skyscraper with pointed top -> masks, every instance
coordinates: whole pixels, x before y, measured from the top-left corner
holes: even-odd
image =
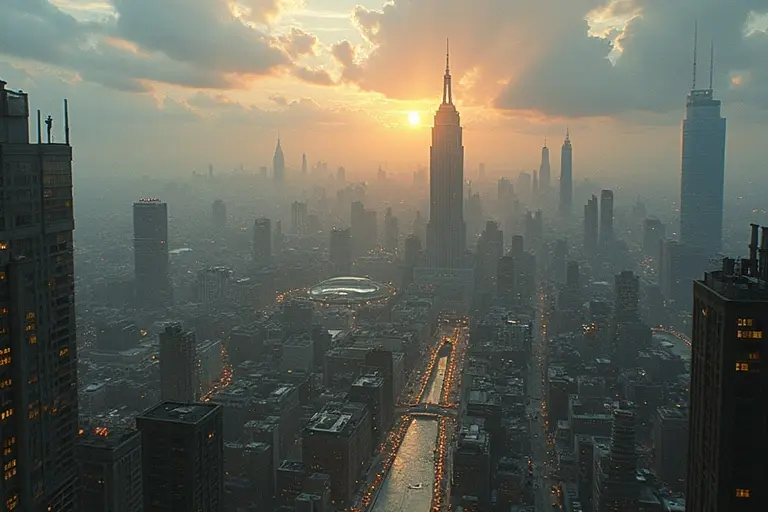
[[[466,251],[466,226],[463,215],[463,176],[464,154],[460,116],[453,102],[451,78],[449,62],[449,52],[447,52],[442,101],[435,115],[430,152],[430,216],[427,228],[427,265],[433,268],[459,268]]]
[[[308,171],[308,165],[306,153],[302,153],[302,175],[306,175]]]
[[[572,147],[569,132],[567,128],[565,139],[562,146],[561,155],[560,195],[559,210],[561,214],[566,215],[570,213],[572,207],[573,187],[572,178],[573,180],[572,167]]]
[[[544,144],[541,150],[541,162],[539,172],[539,182],[540,188],[544,191],[548,190],[550,186],[551,182],[551,174],[550,163],[549,148],[547,147],[546,138]]]
[[[281,145],[281,140],[279,134],[278,135],[277,142],[275,152],[273,158],[273,179],[276,185],[283,186],[285,179],[285,161],[283,151]]]
[[[714,98],[713,92],[714,58],[714,48],[711,46],[710,77],[708,89],[699,89],[696,85],[696,57],[697,35],[695,30],[694,42],[693,77],[692,87],[687,97],[686,108],[686,116],[683,122],[682,151],[680,242],[694,249],[703,256],[716,254],[721,250],[722,236],[725,154],[726,120],[721,115],[721,101]]]

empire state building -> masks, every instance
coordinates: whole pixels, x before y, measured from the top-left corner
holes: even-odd
[[[427,228],[427,265],[432,268],[460,268],[466,249],[466,226],[463,216],[463,176],[464,152],[459,114],[452,100],[451,77],[449,66],[449,56],[447,53],[442,102],[435,115],[430,152],[430,216]]]

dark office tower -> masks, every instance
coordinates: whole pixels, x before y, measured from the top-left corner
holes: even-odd
[[[224,471],[223,466],[223,414],[221,405],[209,403],[186,403],[163,401],[137,417],[136,426],[141,433],[144,510],[160,512],[192,511],[201,512],[223,512]]]
[[[592,197],[584,207],[584,222],[583,235],[584,253],[587,258],[593,258],[597,255],[598,237],[598,199],[594,194]]]
[[[612,190],[605,189],[601,191],[600,202],[600,210],[599,243],[604,249],[610,247],[614,239],[614,230],[613,226],[614,222],[614,195]]]
[[[352,262],[352,242],[349,228],[345,229],[333,228],[330,235],[330,244],[329,257],[335,275],[340,276],[350,275]]]
[[[173,301],[173,292],[169,274],[168,221],[168,212],[166,203],[154,198],[144,198],[133,204],[134,245],[135,280],[137,307],[144,310],[153,311],[161,309],[171,305]]]
[[[302,171],[302,175],[306,175],[308,171],[308,166],[306,153],[302,153],[302,165],[301,169]]]
[[[384,377],[377,372],[373,372],[359,377],[352,385],[349,392],[349,399],[354,402],[362,403],[366,404],[371,415],[371,445],[372,449],[376,449],[382,440],[391,420],[385,413],[385,401],[392,401],[385,394]]]
[[[538,194],[539,190],[539,183],[538,172],[534,169],[532,173],[533,178],[532,187],[532,192],[534,195]]]
[[[285,181],[285,160],[283,151],[281,145],[281,141],[278,134],[277,142],[273,159],[273,179],[275,184],[279,186],[283,185]]]
[[[615,277],[615,309],[614,307],[615,317],[617,322],[633,322],[639,319],[638,311],[639,297],[639,277],[631,271],[623,271]]]
[[[284,242],[284,234],[282,228],[282,221],[278,220],[275,225],[275,229],[273,233],[273,241],[272,246],[273,250],[273,254],[279,257],[282,253]]]
[[[519,194],[525,197],[530,196],[532,187],[531,185],[532,179],[530,174],[526,172],[520,172],[516,184],[516,188]]]
[[[645,219],[643,227],[643,250],[646,256],[649,256],[655,259],[659,259],[662,243],[665,237],[665,225],[658,219]]]
[[[514,187],[512,183],[506,178],[501,177],[498,181],[497,186],[497,197],[498,201],[502,204],[511,205],[514,200]]]
[[[499,229],[498,224],[493,221],[487,221],[485,230],[481,234],[478,240],[477,247],[476,270],[476,278],[480,289],[484,291],[491,292],[495,289],[495,285],[499,260],[504,255],[503,231]]]
[[[344,167],[340,166],[337,170],[337,174],[336,177],[338,184],[342,184],[346,183],[346,172]]]
[[[541,162],[539,170],[539,180],[541,189],[544,191],[548,190],[551,185],[551,177],[550,160],[549,149],[546,144],[546,139],[544,145],[541,150]]]
[[[402,289],[404,289],[413,282],[414,268],[418,267],[422,265],[422,248],[421,241],[417,236],[412,234],[407,237],[404,244],[404,264],[402,270]]]
[[[272,238],[271,221],[267,218],[260,218],[255,220],[253,231],[253,260],[256,265],[263,266],[271,264],[272,260]]]
[[[183,331],[180,323],[174,322],[165,326],[164,330],[159,336],[160,377],[161,399],[166,400],[189,402],[193,402],[199,399],[200,389],[198,363],[195,334],[190,331]]]
[[[393,253],[397,252],[399,247],[399,225],[398,218],[393,215],[391,207],[387,207],[384,220],[384,245],[387,250]]]
[[[138,431],[125,429],[109,429],[105,426],[95,428],[80,428],[76,454],[81,485],[80,490],[80,506],[78,510],[93,512],[143,512],[141,436]]]
[[[561,152],[560,198],[560,213],[564,215],[570,214],[572,205],[573,186],[572,151],[572,146],[568,129],[566,135]]]
[[[306,234],[308,227],[308,212],[307,205],[305,202],[293,201],[291,208],[291,232],[294,234]]]
[[[72,179],[72,160],[66,104],[63,143],[52,143],[51,128],[53,121],[48,122],[47,144],[38,128],[38,144],[30,144],[28,129],[29,106],[27,94],[5,89],[5,82],[0,80],[0,188],[4,194],[0,215],[0,349],[3,355],[0,367],[0,427],[2,431],[5,474],[1,489],[3,510],[32,511],[52,509],[67,512],[77,510],[75,491],[76,477],[75,450],[78,416],[77,373],[77,353],[74,302]]]
[[[580,290],[580,272],[579,263],[576,261],[569,261],[567,265],[566,276],[566,288],[578,291]]]
[[[463,177],[464,151],[459,114],[453,104],[449,63],[447,54],[442,103],[435,116],[430,153],[430,216],[427,228],[427,265],[433,268],[458,268],[466,252],[466,226],[463,215]]]
[[[595,467],[593,497],[593,511],[598,512],[637,512],[639,505],[639,488],[636,476],[637,464],[637,455],[635,447],[635,426],[636,418],[630,403],[621,403],[616,405],[613,414],[610,449],[608,455],[595,462]]]
[[[553,254],[553,259],[552,276],[558,284],[564,284],[566,279],[566,270],[568,255],[568,249],[567,240],[563,239],[557,239],[555,243]]]
[[[469,506],[464,507],[465,510],[487,510],[490,499],[491,462],[490,435],[477,424],[462,425],[458,436],[453,455],[452,493],[455,501],[467,500]],[[479,508],[471,508],[475,505]]]
[[[684,244],[697,249],[707,255],[715,255],[720,251],[722,240],[723,202],[725,155],[726,121],[721,115],[721,101],[713,98],[712,69],[713,59],[711,59],[709,89],[696,89],[696,42],[694,42],[694,75],[692,88],[687,97],[686,108],[686,117],[683,123],[682,152],[681,204],[680,241]]]
[[[523,256],[524,250],[524,237],[521,235],[516,235],[512,237],[511,244],[510,253],[513,258],[519,258]]]
[[[757,226],[754,227],[749,260],[743,260],[738,267],[732,259],[724,259],[722,270],[705,273],[704,280],[694,281],[689,433],[686,502],[688,510],[747,511],[763,510],[768,496],[766,458],[768,446],[764,420],[768,414],[768,381],[761,363],[768,358],[765,332],[768,326],[768,228],[763,228],[758,261]]]
[[[689,421],[688,410],[675,407],[660,407],[656,413],[653,426],[653,461],[656,474],[663,483],[678,491],[684,490],[685,471],[686,467],[688,438],[688,425]]]
[[[516,260],[511,256],[504,256],[499,261],[497,267],[497,294],[507,302],[514,300],[516,296]]]
[[[525,214],[525,238],[532,246],[536,246],[541,241],[543,234],[543,218],[541,210],[537,210],[534,214],[529,211]]]
[[[213,202],[212,208],[212,225],[216,231],[220,233],[226,227],[227,221],[227,213],[226,206],[223,200],[218,199]]]

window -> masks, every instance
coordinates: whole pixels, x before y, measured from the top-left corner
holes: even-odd
[[[737,330],[737,338],[742,339],[762,339],[763,335],[763,331]]]
[[[13,408],[10,408],[0,413],[0,420],[3,420],[12,416],[14,412]]]
[[[741,318],[737,319],[737,326],[742,327],[752,327],[753,325],[753,319],[749,318]]]
[[[753,361],[758,360],[760,359],[760,355],[759,352],[751,352],[753,353],[749,353],[748,358]]]
[[[30,335],[29,338],[29,343],[32,344],[36,344],[37,342],[37,336],[35,335]]]
[[[27,312],[25,316],[26,320],[30,321],[34,321],[35,319],[35,313],[33,312]]]
[[[749,364],[746,362],[736,362],[736,371],[743,372],[748,372],[749,370]]]
[[[750,489],[746,489],[738,488],[735,490],[735,494],[737,498],[749,498],[750,496]]]

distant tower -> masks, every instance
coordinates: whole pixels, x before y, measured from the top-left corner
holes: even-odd
[[[196,402],[200,397],[200,386],[195,334],[191,331],[183,331],[181,323],[173,322],[165,326],[164,331],[159,334],[160,356],[160,377],[161,399],[188,402]]]
[[[714,51],[711,52],[709,89],[696,89],[696,50],[697,38],[695,33],[694,40],[694,67],[692,88],[687,97],[686,117],[683,123],[682,150],[680,241],[703,255],[714,255],[720,252],[722,241],[723,203],[725,156],[726,120],[721,115],[721,101],[713,98],[713,77]]]
[[[564,215],[570,214],[572,205],[573,187],[572,178],[573,180],[572,167],[572,147],[568,129],[567,129],[566,135],[561,152],[561,165],[560,188],[560,213]]]
[[[352,261],[352,242],[349,228],[343,229],[333,228],[330,234],[330,242],[329,259],[335,275],[340,276],[349,275],[351,271]]]
[[[260,218],[255,220],[253,231],[253,260],[256,265],[263,266],[271,264],[272,260],[272,238],[271,221],[267,218]]]
[[[533,173],[532,191],[533,195],[537,195],[539,191],[539,182],[538,171],[534,170],[533,169],[532,175]]]
[[[614,237],[614,231],[613,227],[614,219],[614,195],[612,190],[605,189],[601,191],[600,204],[600,244],[603,248],[607,248],[613,241]]]
[[[598,209],[598,198],[593,194],[592,197],[584,207],[584,216],[583,239],[584,253],[587,258],[593,258],[597,255],[598,237],[598,220],[599,216]]]
[[[213,168],[213,164],[209,164],[208,173],[209,178],[213,178],[214,171]]]
[[[227,221],[227,213],[226,206],[223,200],[218,199],[213,202],[212,208],[212,224],[215,230],[221,234],[221,231],[225,229]]]
[[[442,102],[435,116],[430,153],[430,214],[427,230],[427,265],[433,268],[455,268],[460,265],[466,250],[466,227],[463,214],[463,179],[464,151],[459,113],[453,103],[451,79],[449,64],[449,54],[447,54],[444,78]]]
[[[281,140],[278,134],[276,147],[275,152],[273,158],[273,178],[276,185],[281,186],[284,184],[285,178],[285,160],[283,152],[281,145]]]
[[[308,166],[306,153],[302,153],[302,175],[306,175],[308,171]]]
[[[169,274],[168,221],[168,211],[166,203],[154,198],[140,200],[133,205],[134,251],[136,299],[138,308],[148,310],[157,310],[171,305],[173,301],[173,292]]]
[[[550,162],[549,149],[546,143],[546,138],[544,144],[541,150],[541,162],[539,172],[539,181],[541,189],[545,191],[548,190],[551,184],[551,177]]]

